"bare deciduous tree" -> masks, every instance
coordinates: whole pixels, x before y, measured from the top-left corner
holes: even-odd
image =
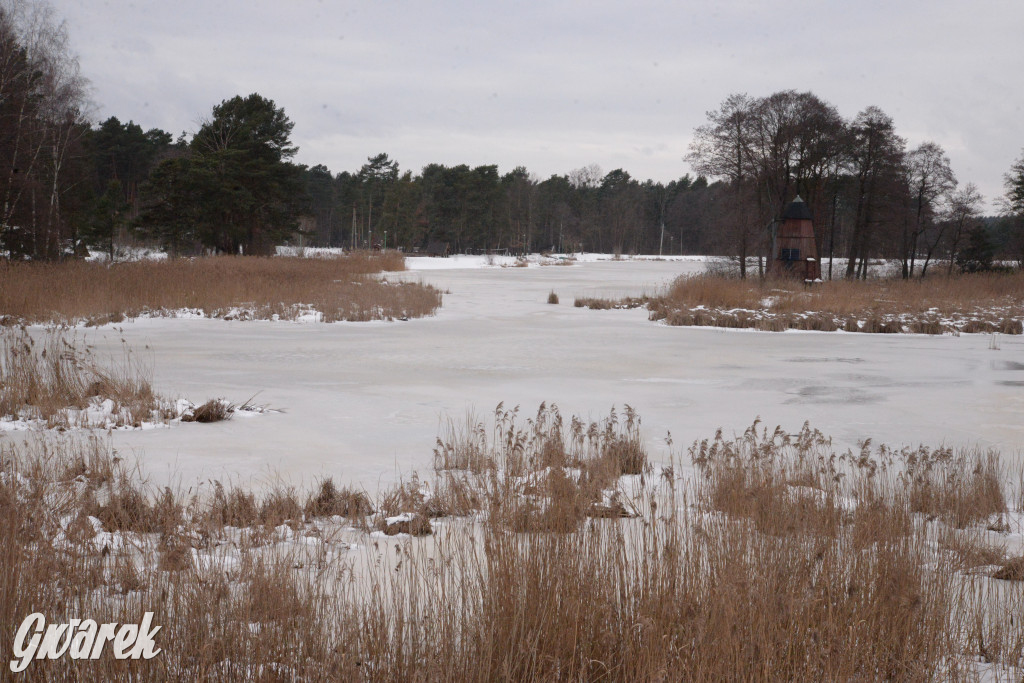
[[[762,229],[755,206],[759,195],[755,177],[757,171],[753,159],[753,151],[758,101],[745,94],[733,94],[728,97],[718,110],[707,112],[709,123],[696,129],[687,159],[697,173],[704,176],[723,178],[731,190],[729,202],[720,202],[715,217],[716,229],[725,238],[723,242],[733,247],[734,255],[738,262],[741,277],[746,277],[747,258],[756,247]]]
[[[854,214],[851,234],[848,243],[847,278],[858,277],[867,278],[867,261],[880,219],[880,214],[885,210],[887,195],[891,194],[899,178],[900,165],[903,160],[905,141],[896,135],[893,120],[878,107],[870,106],[858,114],[850,126],[849,168],[854,180],[853,204]]]
[[[934,142],[924,142],[906,155],[905,170],[910,202],[910,212],[903,222],[902,249],[902,274],[904,278],[913,277],[920,239],[933,225],[941,209],[940,204],[956,187],[957,181],[951,168],[949,159],[940,145]]]
[[[63,239],[73,235],[62,214],[62,198],[72,184],[67,175],[69,159],[85,130],[87,101],[87,81],[81,76],[76,56],[71,53],[65,23],[56,21],[52,8],[43,1],[0,0],[0,149],[4,167],[0,169],[0,239],[8,253],[41,258],[60,258],[63,253]]]
[[[968,183],[960,189],[951,193],[941,221],[938,223],[941,227],[932,246],[928,251],[922,271],[922,278],[926,273],[927,267],[933,251],[945,237],[947,241],[948,268],[947,275],[951,275],[955,261],[959,251],[963,237],[981,215],[983,197],[974,183]]]

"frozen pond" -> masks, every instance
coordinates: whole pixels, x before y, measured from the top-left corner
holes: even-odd
[[[652,456],[665,457],[664,436],[671,430],[677,451],[721,428],[741,433],[755,418],[796,431],[806,419],[846,448],[865,438],[894,445],[977,445],[998,447],[1008,459],[1019,462],[1024,448],[1024,339],[999,335],[996,351],[988,335],[938,336],[792,332],[782,333],[670,327],[646,321],[646,310],[596,311],[572,307],[573,296],[652,293],[680,273],[703,269],[702,263],[671,261],[604,261],[564,267],[429,269],[388,276],[419,279],[449,292],[437,317],[404,322],[319,324],[160,319],[123,323],[123,336],[135,351],[152,356],[157,391],[199,402],[219,395],[238,403],[250,398],[283,412],[209,425],[184,424],[165,429],[114,433],[114,444],[122,453],[135,451],[154,484],[176,483],[186,488],[212,478],[259,486],[280,476],[293,483],[310,482],[320,474],[373,489],[403,473],[428,470],[441,418],[461,420],[470,409],[486,419],[499,401],[532,414],[541,401],[555,402],[563,413],[603,418],[612,406],[632,405],[642,417]],[[120,335],[110,327],[86,333],[102,352],[118,350]],[[561,297],[560,306],[545,303],[552,289]]]

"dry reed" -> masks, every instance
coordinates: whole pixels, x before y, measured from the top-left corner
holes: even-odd
[[[182,415],[181,422],[188,422],[209,423],[223,421],[230,418],[235,407],[229,402],[223,399],[211,399],[206,402],[196,407]]]
[[[1010,274],[979,274],[907,280],[898,279],[840,280],[807,285],[799,281],[741,279],[708,274],[679,277],[663,295],[646,301],[586,299],[578,300],[576,305],[594,308],[624,308],[646,303],[652,320],[664,320],[667,324],[748,328],[770,331],[793,329],[831,331],[839,329],[864,332],[909,332],[925,334],[995,332],[1020,335],[1024,329],[1024,272]]]
[[[1,328],[0,333],[0,419],[18,419],[42,421],[51,427],[136,426],[147,420],[163,421],[175,416],[169,405],[153,392],[150,379],[152,370],[125,345],[121,358],[103,364],[85,344],[72,335],[56,330],[48,330],[34,337],[22,328]]]
[[[340,257],[309,259],[288,257],[268,258],[227,256],[161,261],[139,261],[110,264],[75,261],[57,264],[0,262],[0,320],[8,323],[79,323],[104,324],[142,315],[173,316],[185,311],[226,319],[292,319],[316,313],[325,322],[344,320],[396,319],[431,315],[441,304],[441,295],[435,288],[416,283],[389,283],[372,275],[384,271],[404,270],[404,258],[395,252],[373,253],[357,252]]]
[[[324,479],[307,497],[289,488],[262,496],[217,487],[212,499],[181,500],[168,491],[150,491],[97,439],[0,445],[0,557],[0,648],[9,653],[14,630],[24,616],[37,610],[58,623],[72,617],[138,623],[143,611],[154,611],[162,654],[151,661],[32,662],[30,676],[87,680],[467,680],[956,680],[981,674],[1018,680],[1024,666],[1024,592],[1017,576],[1019,560],[1000,560],[999,578],[959,571],[978,559],[947,539],[975,532],[954,528],[962,501],[977,489],[971,475],[951,476],[960,463],[942,452],[871,450],[836,455],[827,438],[806,426],[795,435],[754,425],[738,438],[718,436],[691,446],[692,476],[680,465],[657,472],[647,464],[637,416],[630,410],[598,422],[564,421],[552,405],[527,418],[498,406],[491,426],[474,419],[439,439],[434,481],[411,480],[381,495],[378,505],[398,512],[419,504],[425,516],[447,481],[456,481],[474,516],[433,523],[429,539],[366,539],[364,555],[333,542],[321,514],[367,516],[365,499]],[[619,488],[637,517],[619,519],[587,514],[588,480]],[[914,512],[917,474],[927,471],[927,480],[947,493],[929,498],[930,512]],[[86,514],[117,499],[127,519],[108,513],[98,527]],[[997,507],[989,496],[969,519],[980,520]],[[989,462],[1000,472],[994,455],[984,455],[978,476],[985,480]],[[528,523],[518,523],[524,510],[540,510]]]

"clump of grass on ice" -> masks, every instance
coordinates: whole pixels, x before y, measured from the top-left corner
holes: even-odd
[[[212,423],[226,420],[230,418],[235,408],[231,403],[223,399],[211,399],[206,402],[186,412],[181,418],[182,422]]]

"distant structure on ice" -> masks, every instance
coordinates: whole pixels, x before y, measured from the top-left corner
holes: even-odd
[[[820,280],[821,273],[814,235],[812,213],[805,202],[798,195],[786,208],[782,217],[782,223],[773,235],[772,258],[768,264],[768,274],[776,276],[801,278],[807,281]]]
[[[449,243],[438,241],[434,241],[430,241],[427,246],[424,253],[429,256],[438,257],[447,257],[449,254]]]

